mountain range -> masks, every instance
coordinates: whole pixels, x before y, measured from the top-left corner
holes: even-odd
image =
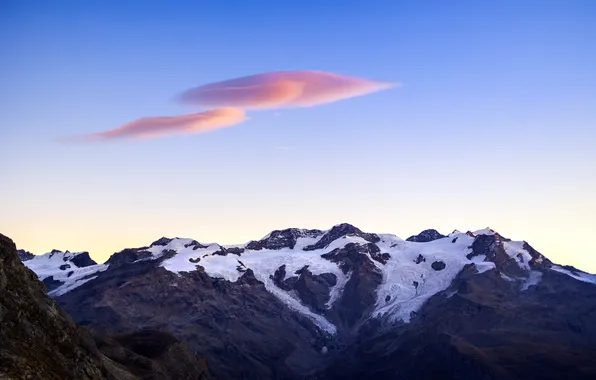
[[[596,276],[568,266],[553,263],[525,241],[514,241],[491,229],[443,234],[430,229],[404,240],[389,234],[366,233],[349,224],[340,224],[326,230],[292,228],[274,231],[258,240],[241,245],[206,244],[189,238],[160,238],[147,246],[124,249],[113,254],[105,263],[98,264],[85,252],[54,251],[38,256],[19,249],[18,257],[45,285],[48,295],[80,325],[106,337],[145,331],[160,331],[184,342],[193,353],[205,358],[210,373],[217,379],[413,379],[527,379],[596,378]]]

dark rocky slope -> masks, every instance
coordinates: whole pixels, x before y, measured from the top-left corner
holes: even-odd
[[[431,298],[409,323],[375,330],[372,325],[361,331],[351,347],[337,356],[328,369],[315,378],[320,379],[360,379],[364,378],[387,379],[489,379],[493,380],[518,379],[554,380],[563,379],[596,379],[596,289],[594,285],[579,281],[570,281],[566,275],[551,271],[545,272],[539,284],[522,291],[516,283],[505,280],[495,269],[478,276],[471,265],[461,272],[448,290]]]
[[[97,280],[87,283],[58,299],[59,304],[71,313],[79,323],[112,333],[122,333],[141,328],[150,328],[168,331],[185,340],[196,353],[206,356],[210,370],[218,379],[262,379],[291,378],[291,374],[316,366],[325,335],[317,329],[309,319],[288,309],[286,305],[266,290],[262,283],[256,280],[250,270],[246,271],[237,283],[231,283],[222,279],[214,279],[199,271],[184,274],[179,276],[160,267],[157,262],[148,261],[132,264],[125,264],[100,274]]]
[[[87,329],[79,327],[46,295],[44,287],[35,274],[22,264],[13,241],[0,234],[0,378],[15,380],[22,379],[59,380],[112,379],[117,380],[152,379],[209,379],[204,362],[190,354],[185,344],[170,335],[150,331],[124,335],[111,338],[95,334]]]
[[[410,242],[365,232],[344,223],[327,231],[290,229],[275,231],[266,237],[242,247],[225,248],[216,244],[207,246],[190,239],[161,239],[146,247],[127,249],[111,256],[107,270],[93,273],[96,277],[55,299],[77,322],[116,337],[95,340],[102,354],[115,362],[128,363],[129,351],[154,358],[133,342],[146,340],[144,335],[129,335],[138,329],[166,331],[185,341],[196,354],[206,357],[209,368],[218,379],[480,379],[596,379],[596,276],[552,263],[525,242],[513,242],[489,229],[444,237],[433,230],[426,230]],[[173,356],[164,355],[159,369],[149,362],[135,367],[136,374],[170,372],[167,360]],[[238,276],[226,281],[214,262],[228,265]],[[335,334],[329,333],[316,317],[322,318],[335,328]],[[172,260],[185,267],[185,271],[169,271]],[[295,262],[306,254],[311,256],[306,266]],[[285,259],[272,262],[265,273],[262,264],[281,256]],[[304,309],[296,309],[287,297],[297,300]],[[419,300],[421,306],[410,308],[407,302]],[[408,324],[395,317],[396,312],[408,319]],[[118,340],[128,335],[131,344]],[[167,345],[170,339],[156,339]],[[158,345],[154,352],[164,352]]]

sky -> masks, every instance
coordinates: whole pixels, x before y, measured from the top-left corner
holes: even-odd
[[[570,1],[0,1],[0,232],[12,238],[19,247],[40,254],[55,249],[89,252],[99,263],[117,250],[147,245],[162,236],[191,237],[201,242],[240,243],[260,238],[272,230],[290,227],[326,229],[346,221],[368,232],[393,233],[404,238],[428,228],[450,233],[453,229],[473,230],[489,226],[509,238],[525,240],[556,263],[568,264],[596,274],[596,249],[592,242],[596,230],[596,2]],[[195,103],[180,102],[180,95],[198,87],[246,76],[289,70],[338,74],[344,84],[353,79],[393,84],[392,87],[323,104],[259,109],[241,104],[239,108],[216,108],[232,118],[213,124],[203,113],[225,104],[194,97]],[[180,134],[152,134],[150,138],[109,138],[174,124]],[[178,116],[193,114],[191,127]],[[102,137],[91,143],[72,136]]]

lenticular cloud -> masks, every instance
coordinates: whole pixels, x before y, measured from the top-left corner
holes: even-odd
[[[393,83],[376,82],[364,79],[344,76],[320,71],[279,71],[248,76],[205,85],[187,90],[178,97],[182,103],[204,106],[215,107],[227,106],[251,109],[286,108],[293,107],[309,107],[367,94],[386,89],[397,85]]]
[[[245,111],[235,108],[228,107],[214,109],[198,113],[178,116],[152,117],[141,118],[123,125],[114,129],[84,136],[82,140],[101,140],[123,138],[151,138],[174,134],[186,134],[204,132],[213,130],[238,124],[246,120]]]
[[[209,131],[238,124],[247,119],[244,112],[245,109],[261,109],[303,107],[309,107],[367,94],[394,87],[397,83],[377,82],[360,78],[350,77],[319,71],[279,71],[248,76],[209,84],[187,90],[178,97],[180,102],[214,109],[189,115],[158,117],[145,117],[128,123],[114,129],[83,136],[75,139],[84,141],[107,140],[125,138],[150,138],[176,134],[189,134]]]

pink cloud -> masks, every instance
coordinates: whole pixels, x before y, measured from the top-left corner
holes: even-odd
[[[190,134],[210,131],[216,129],[232,126],[240,123],[247,119],[243,110],[235,108],[228,107],[214,109],[198,113],[178,116],[152,117],[146,117],[133,121],[111,130],[85,135],[78,139],[87,141],[113,139],[126,138],[152,138],[175,134]]]
[[[350,77],[319,71],[279,71],[248,76],[200,86],[186,91],[179,96],[180,102],[196,105],[214,107],[227,106],[248,109],[255,109],[301,107],[309,107],[367,94],[393,87],[396,83],[377,82],[359,78]]]

